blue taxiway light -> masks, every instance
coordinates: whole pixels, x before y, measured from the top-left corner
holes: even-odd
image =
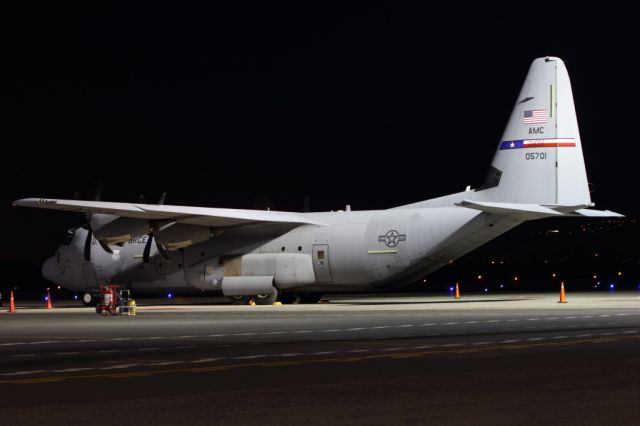
[[[173,297],[173,292],[172,294],[171,292],[167,294],[167,298],[170,299],[174,298]]]

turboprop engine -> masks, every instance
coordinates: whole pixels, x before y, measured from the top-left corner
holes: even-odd
[[[207,240],[216,235],[215,231],[207,227],[179,223],[171,222],[154,230],[157,243],[171,251],[187,247]]]
[[[104,214],[94,214],[91,218],[91,227],[94,237],[104,243],[111,245],[125,242],[130,240],[135,237],[146,234],[150,232],[150,224],[148,220],[113,216]]]

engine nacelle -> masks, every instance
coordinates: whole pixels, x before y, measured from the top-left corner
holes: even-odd
[[[155,232],[156,242],[171,251],[187,247],[210,239],[214,234],[210,227],[177,223],[174,222],[162,227]]]
[[[130,240],[135,237],[149,233],[150,229],[149,221],[144,219],[136,219],[103,214],[94,214],[91,218],[91,227],[95,238],[109,245],[123,243]]]

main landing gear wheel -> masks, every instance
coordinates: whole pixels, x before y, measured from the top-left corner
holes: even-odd
[[[256,304],[259,305],[270,305],[274,303],[277,299],[277,293],[273,294],[267,294],[257,295],[253,298]]]
[[[82,301],[85,306],[95,306],[97,303],[97,297],[90,293],[84,293],[82,297]]]
[[[300,303],[305,304],[311,304],[318,303],[320,300],[322,295],[318,293],[300,293],[299,295],[298,293],[299,301]]]

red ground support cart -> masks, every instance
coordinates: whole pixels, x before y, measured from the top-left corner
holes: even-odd
[[[100,281],[100,298],[99,302],[96,306],[96,313],[104,315],[118,315],[119,295],[117,291],[120,286],[113,285],[110,281]]]

